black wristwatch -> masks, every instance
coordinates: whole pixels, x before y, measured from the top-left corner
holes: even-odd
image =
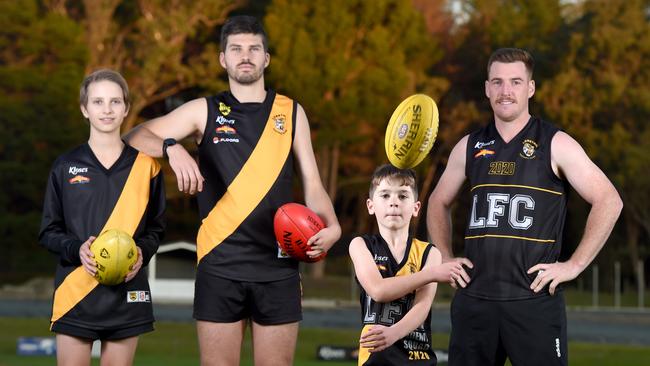
[[[177,144],[177,141],[173,138],[167,138],[163,140],[163,148],[162,146],[163,157],[167,158],[168,157],[167,152],[167,148],[176,144]]]

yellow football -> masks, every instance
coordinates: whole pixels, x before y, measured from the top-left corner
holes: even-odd
[[[415,94],[402,101],[394,111],[389,121],[385,136],[385,149],[389,162],[399,168],[412,168],[419,164],[427,155],[432,147],[437,135],[439,123],[439,115],[437,106],[434,100],[425,94]]]
[[[91,245],[90,250],[94,253],[94,258],[97,264],[97,272],[95,276],[99,283],[106,285],[116,285],[122,283],[136,261],[138,257],[136,245],[132,237],[127,233],[119,229],[112,229],[102,232]]]

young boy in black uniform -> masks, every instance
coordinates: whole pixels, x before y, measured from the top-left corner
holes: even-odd
[[[57,364],[62,365],[90,365],[92,342],[97,339],[102,341],[101,364],[128,365],[133,363],[139,335],[153,330],[153,313],[149,286],[145,271],[140,271],[156,252],[164,230],[163,214],[165,206],[165,198],[162,174],[156,161],[123,143],[120,137],[120,127],[129,110],[129,92],[125,79],[117,72],[103,69],[90,74],[83,80],[80,90],[80,108],[91,129],[88,142],[60,156],[53,164],[46,191],[39,240],[49,251],[59,256],[56,273],[51,328],[57,335]],[[94,277],[97,270],[90,245],[101,232],[114,228],[122,229],[133,237],[138,249],[138,258],[123,283],[113,286],[100,285]]]
[[[420,203],[417,199],[418,190],[414,171],[410,169],[401,169],[388,164],[378,167],[373,175],[367,205],[369,213],[376,216],[380,235],[364,235],[354,238],[350,244],[349,251],[361,289],[362,321],[364,325],[361,333],[358,365],[436,365],[436,357],[431,347],[430,310],[435,294],[438,282],[450,282],[461,273],[461,265],[471,263],[460,261],[441,264],[441,253],[432,245],[409,236],[409,225],[411,218],[419,213]]]

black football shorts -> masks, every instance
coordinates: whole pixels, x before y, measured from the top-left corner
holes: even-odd
[[[452,329],[449,348],[449,365],[503,365],[508,357],[513,366],[556,365],[568,365],[567,351],[566,312],[562,293],[557,293],[553,296],[542,296],[529,299],[506,301],[487,300],[465,295],[461,291],[456,293],[451,306]]]
[[[251,319],[255,322],[262,325],[276,325],[296,322],[302,320],[301,293],[301,283],[299,274],[286,279],[268,282],[251,282],[231,280],[211,275],[199,270],[196,276],[193,317],[198,320],[225,323],[235,322],[244,319]]]

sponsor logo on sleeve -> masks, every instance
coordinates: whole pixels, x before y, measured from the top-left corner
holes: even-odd
[[[215,129],[215,130],[217,134],[224,134],[229,135],[236,134],[237,132],[235,128],[228,126],[222,126]]]
[[[231,108],[232,107],[228,106],[222,102],[219,102],[219,109],[220,113],[224,116],[226,116],[231,112]]]
[[[495,152],[494,150],[484,149],[479,150],[474,156],[474,158],[479,158],[481,157],[488,158],[495,154]]]
[[[88,173],[88,167],[81,167],[81,168],[74,166],[70,166],[69,169],[68,173],[72,175],[77,175],[80,173]]]
[[[475,144],[474,149],[481,149],[486,146],[493,145],[495,144],[495,140],[490,140],[492,141],[484,142],[478,142]]]
[[[228,119],[223,116],[217,116],[215,122],[220,125],[233,125],[235,124],[235,120],[233,119]]]
[[[213,143],[215,144],[222,143],[239,143],[239,139],[237,138],[218,137],[214,137],[213,139]]]
[[[73,177],[68,180],[69,184],[75,185],[76,184],[85,184],[90,182],[90,178],[79,173],[88,173],[88,167],[83,167],[69,166],[68,169],[68,174],[73,175]]]
[[[81,175],[77,175],[72,178],[69,179],[69,183],[73,185],[80,184],[86,184],[90,182],[90,178]]]

